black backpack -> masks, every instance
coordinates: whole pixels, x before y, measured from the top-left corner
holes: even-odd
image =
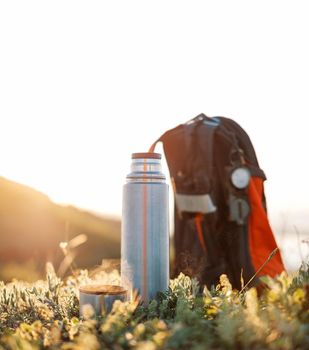
[[[250,243],[249,218],[252,213],[250,199],[248,192],[249,184],[252,178],[266,179],[264,172],[260,169],[253,146],[246,132],[233,120],[222,117],[211,118],[201,113],[195,118],[164,133],[152,146],[150,151],[154,151],[157,142],[162,141],[165,154],[174,190],[175,200],[174,264],[173,275],[183,272],[190,276],[194,276],[209,287],[217,284],[221,274],[227,274],[233,286],[239,289],[241,285],[241,275],[245,283],[254,275],[257,270],[252,261],[252,242]],[[274,269],[276,273],[281,272],[284,268],[280,256]],[[263,190],[260,201],[266,214],[266,202]],[[271,252],[275,243],[272,235],[270,247],[263,251]]]

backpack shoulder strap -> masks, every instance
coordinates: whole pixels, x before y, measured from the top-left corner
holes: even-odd
[[[214,149],[214,138],[216,130],[220,123],[220,120],[215,117],[212,118],[204,116],[204,118],[201,122],[201,128],[199,128],[201,135],[199,135],[199,140],[201,141],[199,145],[202,151],[205,155],[205,161],[206,169],[209,169],[209,179],[211,183],[210,185],[212,187],[214,162],[213,163]]]
[[[242,127],[232,119],[224,117],[217,117],[221,120],[220,128],[222,133],[227,134],[233,134],[235,139],[234,141],[238,148],[242,150],[245,158],[245,163],[250,169],[252,176],[257,176],[266,181],[266,176],[263,170],[259,166],[259,165],[255,151],[251,141],[248,135]]]

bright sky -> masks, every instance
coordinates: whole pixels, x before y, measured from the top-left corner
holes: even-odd
[[[129,170],[131,152],[148,150],[152,142],[166,130],[188,120],[202,112],[210,116],[219,115],[233,118],[248,132],[254,144],[261,166],[267,174],[266,195],[273,220],[285,218],[293,212],[304,225],[309,217],[309,168],[308,164],[309,138],[308,134],[309,104],[309,60],[308,41],[309,25],[306,1],[150,1],[11,1],[0,2],[0,175],[37,188],[58,202],[69,203],[99,212],[120,215],[122,185]]]

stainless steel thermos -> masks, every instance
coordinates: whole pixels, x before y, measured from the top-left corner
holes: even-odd
[[[161,155],[157,153],[132,153],[131,173],[127,175],[126,182],[123,188],[122,229],[121,246],[121,276],[122,286],[129,291],[137,291],[142,301],[147,304],[149,300],[155,297],[157,292],[163,292],[167,290],[169,281],[169,255],[168,186],[164,175],[161,170]]]

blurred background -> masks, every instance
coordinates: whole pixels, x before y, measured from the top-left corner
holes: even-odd
[[[209,116],[224,116],[234,119],[247,131],[255,147],[260,164],[268,178],[265,186],[270,220],[287,268],[291,272],[309,257],[309,199],[308,132],[309,54],[307,47],[309,27],[305,1],[260,1],[256,3],[244,1],[154,1],[115,1],[111,2],[59,1],[13,1],[0,3],[0,279],[9,280],[13,278],[35,279],[42,275],[46,261],[52,261],[60,273],[67,273],[72,266],[83,268],[102,264],[102,259],[119,258],[120,248],[121,190],[129,169],[131,152],[145,151],[164,131],[188,120],[203,112]]]

